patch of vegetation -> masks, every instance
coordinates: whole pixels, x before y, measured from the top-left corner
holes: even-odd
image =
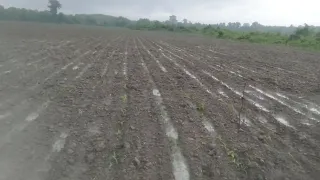
[[[126,95],[122,95],[121,98],[122,102],[125,103],[127,102],[127,95],[125,94]]]
[[[6,8],[0,5],[0,20],[11,21],[37,22],[50,23],[76,24],[92,25],[96,26],[117,27],[127,27],[133,22],[128,19],[123,17],[116,17],[108,15],[96,14],[80,14],[70,15],[64,14],[61,12],[57,12],[64,6],[57,0],[49,0],[47,5],[48,10],[45,11],[31,10],[23,8],[18,8],[12,7]]]
[[[202,113],[203,114],[205,110],[205,104],[203,103],[199,103],[198,105],[197,103],[197,108],[196,108],[198,112]]]
[[[240,41],[245,42],[257,43],[270,44],[281,44],[289,46],[300,47],[316,50],[320,50],[320,32],[316,32],[316,28],[310,26],[306,24],[304,25],[306,26],[298,28],[290,35],[286,34],[275,33],[269,32],[250,32],[230,31],[230,30],[211,27],[210,26],[205,29],[205,31],[202,31],[205,36],[211,36],[222,39],[227,39]]]
[[[112,156],[112,160],[113,159],[115,164],[118,164],[118,156],[115,151]]]
[[[234,150],[229,149],[226,144],[222,139],[221,136],[218,136],[217,138],[219,141],[222,147],[225,151],[225,152],[228,156],[231,163],[235,165],[237,168],[238,169],[242,171],[247,172],[247,166],[243,163],[241,163],[237,154]]]
[[[173,15],[169,17],[169,20],[163,22],[150,20],[145,18],[134,21],[121,16],[117,17],[99,14],[85,14],[67,15],[57,11],[64,6],[57,0],[48,0],[48,11],[29,10],[22,8],[17,8],[13,7],[5,8],[0,5],[0,20],[19,21],[27,21],[53,23],[76,24],[81,24],[97,26],[112,27],[123,27],[135,30],[162,31],[166,31],[180,33],[189,33],[203,35],[223,39],[227,39],[254,43],[277,44],[281,44],[289,46],[301,47],[316,50],[320,50],[320,27],[306,25],[297,27],[292,26],[288,27],[284,26],[265,26],[256,22],[251,24],[247,23],[234,22],[214,24],[209,25],[198,23],[193,23],[185,19],[181,22],[178,22],[177,17]]]

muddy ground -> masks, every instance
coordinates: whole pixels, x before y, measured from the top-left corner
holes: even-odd
[[[320,170],[320,53],[306,51],[279,46],[272,46],[234,42],[207,38],[199,36],[157,32],[144,32],[96,27],[43,24],[0,22],[0,180],[110,180],[114,179],[215,180],[319,180]]]

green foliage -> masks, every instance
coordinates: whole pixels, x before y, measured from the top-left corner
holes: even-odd
[[[128,19],[123,17],[117,17],[105,15],[96,14],[86,15],[82,14],[70,15],[66,15],[62,13],[55,14],[55,10],[50,10],[51,4],[48,5],[50,11],[46,11],[28,10],[29,9],[11,7],[7,9],[0,5],[0,20],[17,21],[24,21],[41,22],[54,23],[77,24],[82,24],[102,26],[125,27],[129,26],[133,22]],[[60,7],[62,6],[57,6]]]
[[[216,37],[221,38],[224,36],[224,32],[222,31],[218,31],[218,36]]]
[[[90,25],[97,25],[97,23],[96,19],[92,18],[91,16],[87,16],[86,18],[85,16],[85,24]]]
[[[58,9],[60,9],[62,7],[61,3],[57,0],[50,0],[48,1],[48,5],[49,11],[50,11],[52,15],[57,15]]]
[[[10,20],[27,21],[46,22],[52,22],[56,19],[54,19],[49,11],[40,11],[32,10],[22,9],[11,7],[7,9],[2,9],[0,13],[0,20]]]
[[[306,25],[303,27],[296,30],[294,34],[288,35],[282,34],[279,32],[264,32],[256,30],[257,31],[249,32],[226,29],[226,25],[222,24],[219,26],[211,25],[207,25],[199,29],[194,25],[182,26],[184,25],[172,26],[172,25],[159,22],[151,21],[147,19],[140,19],[131,29],[144,30],[162,30],[178,32],[193,33],[199,33],[204,35],[209,36],[225,39],[237,40],[242,41],[254,43],[277,44],[281,44],[299,47],[314,49],[320,49],[320,32],[314,35],[311,29],[310,31],[310,26]],[[252,26],[256,29],[262,28],[263,26],[255,21]],[[229,25],[239,29],[240,28],[238,23],[230,23]]]
[[[315,37],[317,41],[320,41],[320,32],[316,33]]]
[[[125,94],[126,95],[122,95],[121,98],[122,102],[125,103],[127,102],[127,95]]]
[[[310,33],[310,29],[308,25],[306,23],[305,26],[302,28],[298,28],[295,32],[294,34],[298,36],[304,36],[305,37],[309,35]]]
[[[200,103],[199,105],[198,103],[196,108],[198,112],[199,110],[200,113],[204,113],[205,111],[205,104],[204,103]]]
[[[250,40],[251,37],[250,34],[246,33],[248,34],[243,34],[241,35],[236,39],[241,40]]]
[[[137,21],[132,21],[124,17],[117,17],[99,14],[86,14],[66,15],[62,13],[58,13],[58,9],[62,7],[58,0],[49,0],[49,11],[27,10],[29,9],[10,7],[11,8],[6,8],[0,5],[0,20],[17,21],[27,21],[53,23],[78,24],[112,27],[125,27],[136,30],[161,31],[167,31],[183,33],[195,33],[218,38],[235,40],[256,43],[281,44],[312,49],[320,50],[320,27],[310,26],[306,24],[297,28],[293,26],[288,27],[276,26],[265,26],[255,22],[250,25],[249,23],[245,23],[242,25],[238,22],[223,23],[207,25],[199,23],[194,23],[188,22],[185,18],[184,22],[178,22],[175,15],[170,16],[170,19],[164,22],[156,21],[152,21],[148,19],[140,19]]]

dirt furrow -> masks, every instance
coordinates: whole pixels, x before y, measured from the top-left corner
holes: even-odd
[[[243,155],[241,156],[245,158],[245,161],[249,161],[251,162],[260,163],[264,170],[263,171],[273,169],[273,171],[277,171],[277,168],[271,167],[267,167],[271,165],[269,164],[270,165],[263,163],[261,164],[260,160],[265,159],[270,158],[270,152],[272,152],[274,161],[279,158],[278,157],[277,152],[276,150],[275,152],[273,148],[270,148],[266,149],[265,144],[259,140],[260,136],[256,136],[252,137],[251,133],[255,133],[254,131],[250,131],[248,128],[248,132],[239,134],[235,133],[233,137],[232,138],[232,134],[225,135],[231,140],[231,143],[234,137],[237,140],[232,142],[238,142],[238,143],[232,143],[232,144],[236,149],[240,149],[242,148],[238,145],[244,144],[239,142],[243,142],[244,139],[249,142],[245,142],[246,146],[252,148],[251,151],[255,155],[251,156],[246,153],[241,154]],[[317,171],[316,169],[312,168],[310,160],[301,159],[304,156],[299,156],[299,154],[294,154],[299,157],[302,162],[309,164],[309,168],[313,169],[314,173],[318,172]],[[227,109],[231,109],[231,114],[235,114],[235,117],[223,118],[225,119],[229,119],[235,123],[237,122],[235,112],[233,107],[231,108],[226,107]],[[295,165],[295,169],[299,169],[304,171],[305,170],[301,169],[300,164],[297,164],[295,159],[289,160],[294,167]],[[262,173],[260,168],[253,168],[252,174],[253,173],[258,173],[256,172]],[[236,109],[240,109],[239,105],[241,105],[241,102],[234,104],[233,102],[228,102],[235,105]],[[209,105],[207,106],[211,106],[215,103],[212,102],[207,104]],[[291,155],[285,154],[283,156],[289,157]],[[194,69],[194,67],[188,66],[188,68]],[[225,110],[220,110],[222,111],[217,111],[220,112],[225,112]],[[278,147],[278,149],[284,148],[282,147]],[[290,158],[285,158],[286,161]],[[286,171],[290,171],[292,170],[287,169]],[[255,145],[260,144],[259,147]],[[247,138],[250,137],[249,139]],[[260,150],[265,150],[263,151]],[[245,163],[248,164],[247,162]]]
[[[317,106],[313,105],[311,104],[313,103],[302,104],[302,107],[301,105],[301,100],[299,100],[300,102],[296,102],[292,100],[291,100],[283,95],[285,93],[281,92],[276,92],[277,96],[279,96],[284,97],[285,100],[280,100],[279,98],[275,98],[276,95],[271,95],[268,93],[263,92],[261,93],[263,96],[267,95],[271,100],[278,101],[275,103],[280,103],[280,105],[283,105],[292,110],[312,120],[316,119],[308,114],[312,114],[318,115],[317,110]],[[216,67],[215,67],[211,65],[208,66],[212,68],[216,71],[218,71],[218,75],[221,72],[225,72],[232,80],[230,81],[237,82],[245,81],[249,83],[260,84],[259,86],[263,83],[265,86],[265,82],[262,82],[258,80],[247,74],[245,74],[236,69],[229,65],[228,66],[221,64],[216,64]],[[304,110],[298,109],[297,110],[297,105],[301,107],[298,107],[303,109]],[[244,86],[241,83],[237,86]],[[288,100],[291,102],[286,102],[284,101]],[[238,66],[244,68],[246,67]],[[278,88],[275,90],[278,91]],[[271,106],[275,106],[273,105],[268,105]],[[252,89],[251,91],[248,92],[252,92]]]
[[[309,124],[308,119],[313,121],[316,120],[313,116],[318,116],[317,110],[317,106],[315,106],[311,104],[309,108],[307,105],[303,105],[304,110],[297,109],[296,105],[291,106],[292,103],[287,103],[284,101],[274,97],[274,95],[270,95],[269,93],[266,93],[261,90],[256,88],[256,87],[250,85],[248,88],[252,87],[257,91],[263,95],[261,96],[268,96],[265,98],[268,98],[276,102],[272,103],[270,101],[268,102],[262,102],[264,103],[271,107],[276,107],[272,109],[272,111],[279,111],[277,107],[283,105],[286,110],[287,108],[287,114],[290,114],[290,116],[293,116],[291,112],[296,113],[301,116],[294,117],[291,117],[293,119],[307,119],[302,123],[307,124]],[[250,83],[255,84],[256,82],[249,78],[247,78],[247,79],[236,73],[228,70],[228,75],[223,77],[224,81],[228,81],[230,78],[230,83],[237,86],[236,90],[233,88],[229,87],[229,85],[219,80],[222,84],[224,86],[232,90],[237,94],[240,95],[241,89],[243,89],[243,84],[246,83]],[[208,67],[209,66],[205,64],[202,69],[207,69],[206,71],[208,72],[213,71],[206,67]],[[220,72],[215,73],[215,76],[219,77],[221,71],[217,70]],[[251,100],[254,104],[258,105],[259,102],[255,102]],[[277,118],[280,115],[276,115],[276,117],[277,121],[279,118]],[[194,66],[194,64],[193,64],[188,63],[192,66]],[[277,106],[273,103],[279,104]],[[222,69],[221,65],[219,68]],[[297,121],[294,123],[298,123]],[[217,78],[213,78],[216,79],[217,81]],[[259,98],[258,101],[260,101]],[[301,117],[302,114],[303,117]],[[251,94],[246,94],[249,95]]]
[[[304,124],[301,128],[301,123],[299,127],[299,128],[301,132],[291,131],[284,131],[280,128],[277,132],[284,138],[289,147],[292,147],[296,148],[300,151],[309,152],[305,155],[310,157],[308,158],[312,160],[313,160],[312,156],[313,156],[314,152],[308,150],[313,149],[318,149],[317,144],[317,142],[315,142],[316,137],[313,139],[304,133],[310,131],[310,128],[305,125]],[[279,115],[275,114],[275,115],[267,113],[265,116],[273,121],[277,121],[276,124],[279,123],[286,126],[290,126],[283,117],[286,117],[282,115]],[[237,96],[241,96],[241,91],[237,91],[232,88],[223,82],[222,85],[228,88],[225,88],[233,91],[232,94]],[[300,118],[295,115],[294,117],[290,111],[285,111],[287,116],[290,115],[289,117],[293,118],[294,119],[298,119]],[[253,105],[257,107],[261,106],[256,102],[255,101],[251,102],[252,98],[247,100]],[[291,142],[292,138],[297,140],[295,141],[301,141],[302,138],[303,140],[303,145],[300,145],[300,143]],[[287,105],[281,101],[280,100],[280,105]],[[216,80],[218,79],[211,75],[209,75],[213,77],[212,79]],[[318,129],[317,128],[319,127],[316,126],[311,129]],[[197,72],[202,71],[199,69],[194,71]],[[287,108],[286,106],[285,108],[281,108],[283,114],[283,110]],[[288,140],[288,136],[292,136],[290,140]],[[202,69],[206,69],[206,66],[203,66]],[[291,107],[290,108],[292,109],[296,111],[298,111],[297,110]],[[257,119],[254,115],[252,119]],[[188,67],[193,68],[192,64]],[[237,99],[240,97],[235,97],[233,98]],[[261,121],[260,120],[263,124],[266,122]],[[316,135],[318,134],[314,133],[312,133]],[[290,144],[294,145],[290,146]],[[304,147],[307,146],[307,148]]]
[[[5,57],[6,61],[1,62],[2,66],[3,65],[2,69],[6,69],[10,68],[11,69],[24,70],[25,66],[35,66],[36,64],[46,60],[47,59],[42,56],[50,55],[54,54],[57,51],[61,53],[63,53],[66,48],[75,47],[79,45],[80,44],[76,44],[80,42],[84,43],[85,39],[80,39],[82,40],[71,41],[67,41],[63,40],[55,43],[54,45],[50,45],[50,42],[41,44],[39,48],[37,49],[31,49],[27,47],[32,46],[26,42],[22,42],[26,45],[27,43],[25,53],[24,50],[25,49],[17,48],[16,52],[6,51],[11,55],[13,55],[13,57]],[[14,57],[17,56],[19,57]]]
[[[212,143],[216,140],[212,136],[212,130],[209,131],[204,124],[204,119],[198,111],[192,105],[191,101],[192,101],[200,107],[203,99],[199,98],[199,100],[197,95],[200,88],[198,84],[193,81],[190,77],[182,75],[186,74],[173,66],[168,64],[157,52],[148,45],[148,50],[162,63],[164,63],[165,68],[168,69],[168,73],[161,71],[161,69],[150,56],[145,51],[141,51],[142,56],[144,58],[153,78],[163,97],[164,104],[168,107],[168,112],[173,121],[173,124],[177,127],[177,131],[179,135],[179,140],[182,151],[186,157],[190,170],[190,179],[210,179],[214,177],[221,178],[234,179],[231,177],[235,177],[234,171],[228,165],[228,158],[221,148]],[[191,93],[197,97],[189,101],[188,98]],[[212,123],[213,119],[210,119],[210,123]]]
[[[247,68],[247,69],[246,74],[252,75],[249,77],[254,77],[254,79],[260,83],[271,87],[277,89],[294,93],[302,93],[310,91],[315,88],[316,88],[318,79],[316,74],[310,73],[315,71],[306,72],[307,68],[301,67],[301,65],[296,63],[293,66],[292,64],[294,63],[287,60],[277,59],[277,61],[272,63],[268,60],[268,56],[257,58],[252,58],[249,56],[248,58],[244,58],[241,56],[236,56],[229,54],[223,54],[225,55],[218,54],[214,51],[206,50],[203,54],[199,54],[199,49],[189,48],[188,47],[185,51],[193,54],[197,54],[202,61],[211,61],[211,59],[205,56],[209,53],[212,53],[216,57],[214,61],[228,66],[232,66],[240,71],[239,66]],[[299,88],[299,86],[305,86],[308,88],[301,92],[297,92],[294,90]],[[288,68],[288,64],[292,65],[294,69],[296,70],[285,70]],[[303,73],[301,72],[301,68],[305,69]],[[260,73],[252,73],[252,71],[258,72]],[[285,68],[282,64],[286,64]],[[314,69],[311,66],[310,69]],[[280,65],[275,65],[275,63]],[[307,65],[309,66],[309,62]]]
[[[34,53],[35,52],[39,53],[39,49],[40,51],[43,46],[49,46],[53,44],[53,43],[49,41],[39,42],[35,42],[27,39],[25,40],[15,40],[7,41],[5,44],[7,45],[1,47],[1,53],[0,58],[1,56],[0,63],[3,64],[10,64],[10,63],[18,61],[21,57],[21,55],[25,56],[26,57],[30,56],[30,53]],[[60,43],[64,41],[59,41],[57,42]]]
[[[226,83],[223,82],[219,80],[222,84],[230,89],[231,87],[229,88],[227,83],[234,85],[232,86],[237,85],[236,88],[231,88],[234,89],[235,93],[240,94],[239,92],[241,92],[243,88],[244,83],[248,83],[246,84],[253,83],[257,83],[249,79],[248,77],[248,79],[242,77],[242,76],[232,71],[228,71],[227,76],[222,72],[224,78],[223,78]],[[280,105],[282,105],[287,106],[284,108],[288,108],[290,110],[294,110],[292,111],[297,112],[301,115],[307,116],[305,115],[308,115],[304,112],[302,112],[294,107],[293,107],[282,101],[281,101],[266,93],[262,93],[263,96],[267,95],[269,99],[271,96],[271,100],[275,100],[276,102],[274,103],[280,103]],[[212,71],[206,64],[202,63],[204,65],[202,69],[206,69],[206,72],[208,72]],[[221,71],[215,73],[215,77],[216,75],[219,79],[222,79],[222,77],[220,78],[220,73]],[[185,61],[192,66],[194,66],[194,63],[190,64],[189,61],[184,60],[186,59],[178,58]],[[269,104],[267,105],[272,107],[275,105],[273,104]],[[312,113],[317,114],[316,110]],[[200,66],[201,62],[196,65]],[[310,114],[311,111],[309,110],[308,114]],[[315,118],[311,116],[310,118],[313,119]],[[180,57],[176,55],[174,55],[177,57]],[[252,87],[254,86],[250,86],[248,87]],[[220,68],[221,70],[221,65]],[[275,110],[277,109],[276,107]],[[230,74],[231,72],[231,76]]]
[[[112,44],[115,48],[109,47],[103,50],[99,59],[95,61],[89,71],[83,74],[80,81],[77,80],[71,90],[61,95],[57,100],[56,109],[63,104],[66,109],[59,109],[64,118],[55,126],[59,127],[67,127],[69,130],[69,135],[66,140],[64,148],[61,153],[51,158],[52,167],[48,175],[47,179],[62,179],[66,178],[75,179],[111,179],[114,175],[113,171],[118,163],[117,151],[124,147],[118,140],[118,123],[121,119],[121,95],[116,92],[114,88],[119,88],[119,86],[114,86],[119,80],[119,74],[114,73],[114,69],[120,70],[123,56],[119,54],[124,52],[123,48],[119,48],[124,41],[120,41]],[[101,77],[102,66],[109,61],[109,67],[106,71],[105,75]]]
[[[315,139],[310,139],[310,137],[306,136],[305,133],[298,133],[290,131],[289,133],[286,131],[281,130],[283,129],[278,129],[278,130],[281,134],[282,139],[276,136],[272,138],[277,139],[278,143],[274,142],[273,143],[278,144],[278,147],[276,147],[281,149],[283,145],[292,149],[292,147],[299,149],[295,154],[299,157],[301,161],[307,164],[306,166],[310,166],[311,161],[314,161],[316,165],[319,161],[311,157],[315,155],[315,151],[310,151],[310,149],[318,149],[316,144]],[[258,120],[263,123],[263,124],[262,128],[264,128],[263,126],[267,126],[267,130],[264,132],[267,132],[274,128],[272,125],[266,124],[266,119],[260,116],[258,118],[255,116],[251,116],[257,113],[252,113],[248,112],[245,114],[249,114],[251,120],[247,119],[249,117],[244,117],[244,121],[248,121],[248,124],[252,122],[252,118],[254,120]],[[274,119],[278,121],[287,125],[285,119],[282,118],[284,117],[278,116],[272,116],[268,118],[268,116],[266,117],[269,119]],[[304,156],[300,156],[300,151],[305,152],[305,156],[310,157],[308,161]],[[241,95],[240,91],[235,91],[236,92],[232,92],[232,94],[236,93],[237,96]],[[301,146],[300,143],[295,143],[300,141],[302,138],[304,142]],[[228,87],[227,89],[234,91],[235,90],[230,88],[228,85],[224,85]],[[255,101],[254,103],[257,107],[258,104]],[[293,136],[289,139],[288,136]],[[233,98],[237,98],[239,97],[235,97]]]
[[[1,93],[6,94],[6,98],[8,99],[8,95],[12,93],[13,94],[18,93],[22,90],[28,89],[29,88],[40,81],[40,82],[43,81],[46,76],[48,76],[48,77],[58,69],[61,69],[61,67],[73,58],[77,58],[77,59],[81,57],[81,53],[70,53],[74,49],[70,49],[67,54],[66,52],[62,54],[56,54],[52,57],[48,58],[54,63],[54,68],[46,69],[39,69],[34,71],[32,66],[30,70],[30,68],[25,68],[24,70],[20,71],[16,71],[12,72],[10,75],[1,78],[1,86],[2,90]],[[2,99],[2,101],[7,101],[4,99]],[[14,83],[11,82],[13,81]]]
[[[131,164],[131,172],[133,179],[174,179],[172,170],[169,141],[166,139],[165,131],[161,130],[163,125],[162,115],[159,106],[161,106],[153,93],[157,88],[144,61],[141,56],[135,38],[132,45],[132,54],[131,59],[129,62],[129,82],[127,87],[129,92],[128,98],[128,102],[130,105],[128,109],[128,113],[130,116],[131,127],[126,131],[127,139],[132,139],[128,142],[134,142],[128,152],[128,159]],[[183,174],[186,172],[182,172],[178,176],[181,178],[188,178]],[[125,179],[130,179],[128,175]]]
[[[9,97],[7,101],[4,105],[2,105],[1,109],[4,110],[5,114],[10,114],[10,116],[6,118],[5,124],[1,127],[3,127],[3,131],[0,132],[5,134],[6,135],[2,137],[5,137],[11,134],[12,130],[13,132],[18,131],[22,131],[24,128],[21,129],[20,126],[26,124],[21,120],[27,115],[25,114],[33,110],[31,109],[35,109],[38,104],[38,101],[44,100],[45,101],[50,100],[54,95],[50,93],[50,89],[46,89],[45,93],[47,93],[44,95],[40,92],[44,90],[43,89],[39,89],[38,91],[30,91],[29,93],[25,93],[25,97],[20,94],[18,96],[14,93],[14,97]],[[39,90],[41,95],[39,95],[39,94]],[[57,86],[54,88],[58,88]],[[17,130],[14,129],[19,129]]]
[[[68,50],[67,56],[63,55],[62,56],[56,55],[51,60],[55,62],[57,67],[42,71],[37,71],[35,76],[28,78],[24,79],[24,78],[18,81],[18,85],[11,84],[12,88],[3,89],[2,93],[8,95],[6,96],[1,96],[6,99],[2,99],[4,106],[1,107],[2,110],[5,110],[5,108],[14,108],[9,104],[15,104],[25,98],[27,98],[36,92],[43,91],[42,87],[47,90],[51,87],[58,82],[60,84],[69,79],[66,75],[65,71],[72,66],[73,70],[69,72],[78,73],[76,72],[80,70],[73,68],[78,65],[79,69],[85,62],[80,61],[84,58],[89,58],[88,60],[90,61],[90,55],[93,55],[98,52],[95,50],[89,50],[83,49],[81,50],[77,49],[75,53],[69,53],[73,51]],[[92,44],[96,44],[96,42],[89,42],[87,48]],[[11,82],[13,78],[5,80],[6,81]],[[12,96],[10,97],[7,96],[12,93]],[[74,75],[71,73],[67,73],[72,76]],[[99,46],[95,46],[95,48],[99,48]],[[20,92],[24,89],[23,93]],[[16,94],[20,94],[17,97]],[[6,91],[11,91],[9,93]]]
[[[207,180],[218,179],[243,180],[318,179],[320,172],[320,88],[319,53],[278,46],[242,43],[185,34],[138,31],[103,27],[37,23],[0,22],[0,180],[114,180],[130,179]]]
[[[259,96],[257,99],[256,97],[248,99],[252,103],[259,108],[267,109],[265,107],[261,106],[261,104],[268,107],[273,107],[269,108],[274,114],[270,119],[274,119],[284,126],[292,126],[287,122],[293,120],[292,124],[299,126],[299,130],[306,131],[310,130],[309,125],[316,125],[315,123],[317,122],[315,117],[318,117],[317,106],[312,103],[308,102],[306,104],[302,104],[298,102],[291,101],[287,102],[288,98],[281,100],[273,95],[269,95],[271,94],[263,92],[261,93],[257,92],[253,92],[252,89],[245,92],[251,92],[245,95],[249,97],[252,93],[256,93],[252,95]],[[221,73],[220,69],[225,69],[227,73],[224,79],[223,85],[230,89],[229,85],[234,83],[238,84],[238,90],[235,91],[233,87],[233,90],[239,95],[243,88],[243,82],[251,82],[255,84],[258,82],[253,81],[250,77],[246,78],[239,74],[234,72],[235,71],[227,70],[229,68],[225,66],[224,67],[217,65],[219,69],[215,69],[215,76],[218,77]],[[316,131],[317,127],[312,126],[312,132]],[[226,84],[224,83],[230,79],[230,84]],[[261,101],[261,96],[267,96]],[[224,91],[218,90],[223,95]],[[208,68],[208,65],[205,65],[204,68]],[[311,133],[316,136],[317,136],[317,133]],[[195,64],[188,63],[192,66]],[[283,95],[279,93],[275,94],[280,94],[283,98]],[[283,112],[284,108],[287,111]],[[209,67],[208,69],[209,73],[210,71]],[[250,87],[246,88],[250,89]]]
[[[59,153],[63,148],[67,138],[70,134],[70,130],[66,125],[62,124],[63,120],[70,114],[66,113],[56,114],[58,112],[65,110],[63,103],[58,105],[56,104],[60,97],[67,94],[74,88],[74,82],[73,84],[70,77],[69,80],[65,80],[66,86],[61,85],[46,91],[46,94],[36,93],[37,96],[25,102],[30,104],[22,109],[17,109],[13,117],[15,117],[15,121],[10,122],[10,124],[14,125],[13,128],[4,138],[6,144],[1,148],[2,151],[0,159],[4,159],[5,156],[12,159],[5,161],[16,167],[16,173],[12,174],[8,171],[1,169],[1,172],[5,171],[4,174],[10,179],[20,179],[23,174],[25,179],[43,179],[45,175],[50,168],[49,160]],[[17,165],[18,162],[30,157],[34,158],[27,164],[21,164]],[[41,102],[43,98],[48,100],[48,101],[36,108],[38,109],[33,108],[37,102]],[[23,153],[16,150],[17,149],[21,149],[22,147],[26,149]],[[92,68],[100,68],[100,64],[95,64]],[[100,56],[106,51],[101,51],[99,55]],[[33,112],[27,109],[32,109],[36,109]],[[11,128],[7,127],[4,129],[7,130]],[[92,74],[92,69],[88,73]],[[24,115],[26,119],[21,119]],[[32,142],[32,137],[36,137]],[[89,76],[85,74],[86,78]]]

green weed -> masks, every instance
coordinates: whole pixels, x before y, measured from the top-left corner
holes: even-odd
[[[204,113],[205,109],[205,104],[203,103],[199,103],[201,104],[197,104],[197,111],[201,112],[199,113]]]
[[[246,172],[246,169],[244,165],[240,162],[238,156],[234,150],[230,150],[224,142],[221,137],[222,136],[218,136],[217,138],[221,144],[221,145],[225,151],[229,158],[230,162],[236,166],[237,168]]]
[[[122,102],[125,103],[127,102],[127,95],[125,94],[126,95],[122,95],[121,98]]]
[[[118,164],[118,158],[116,157],[118,157],[115,151],[112,156],[112,159],[116,162],[114,163]]]

